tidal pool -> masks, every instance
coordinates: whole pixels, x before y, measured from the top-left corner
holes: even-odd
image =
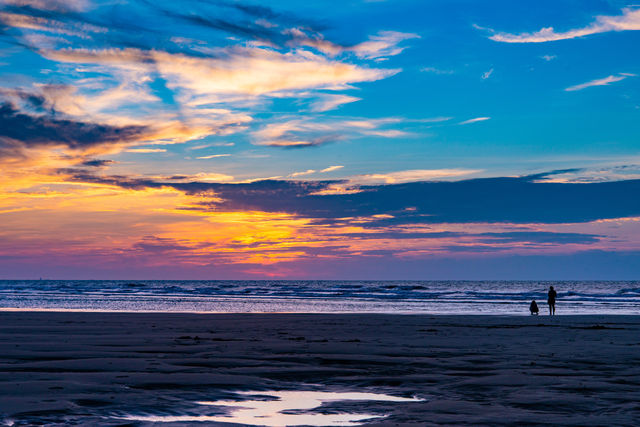
[[[415,402],[423,400],[418,398],[406,398],[374,393],[354,392],[287,391],[263,391],[259,392],[237,392],[241,396],[253,397],[255,399],[243,400],[200,401],[197,404],[229,408],[228,414],[211,416],[205,415],[157,415],[147,415],[143,416],[129,415],[121,418],[133,421],[162,422],[221,422],[265,426],[354,426],[361,425],[364,421],[384,418],[383,415],[360,413],[347,413],[329,414],[306,412],[320,407],[326,402],[346,401]]]

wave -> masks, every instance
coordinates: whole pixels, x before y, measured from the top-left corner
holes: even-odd
[[[426,309],[434,312],[487,311],[504,312],[505,307],[523,307],[534,299],[545,304],[547,288],[552,285],[558,290],[558,304],[566,309],[599,311],[637,312],[640,307],[640,281],[593,281],[589,282],[567,281],[560,282],[538,281],[274,281],[58,281],[54,280],[12,281],[0,281],[0,307],[62,308],[67,306],[111,309],[115,307],[157,310],[179,308],[189,312],[217,308],[253,311],[256,307],[263,309],[271,307],[290,308],[285,302],[303,301],[301,307],[309,311],[323,311],[323,306],[335,309],[354,311],[370,308],[382,311]]]

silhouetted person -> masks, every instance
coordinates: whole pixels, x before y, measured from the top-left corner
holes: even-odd
[[[550,286],[548,294],[548,298],[549,312],[550,315],[555,315],[555,306],[556,298],[557,294],[553,286]]]
[[[530,309],[531,315],[538,315],[539,313],[539,309],[537,304],[535,300],[533,300],[530,305]]]

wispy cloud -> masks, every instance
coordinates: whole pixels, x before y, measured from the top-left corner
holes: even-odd
[[[425,170],[417,169],[415,170],[407,170],[387,173],[375,174],[369,174],[356,176],[349,179],[351,185],[358,184],[356,185],[385,184],[395,184],[413,182],[437,180],[448,178],[454,178],[481,172],[481,170],[457,169],[437,169]]]
[[[622,14],[615,16],[601,15],[595,17],[595,21],[585,27],[570,30],[562,32],[558,32],[552,27],[546,27],[536,32],[515,34],[499,32],[492,30],[488,30],[494,33],[489,38],[494,41],[510,43],[537,43],[571,39],[601,33],[616,31],[640,30],[640,9],[629,7],[622,9]],[[476,28],[483,29],[485,28],[476,26]]]
[[[490,78],[494,71],[494,70],[492,67],[491,69],[483,73],[481,77],[484,81],[485,80]]]
[[[355,102],[361,100],[361,98],[345,95],[338,95],[327,94],[321,96],[318,100],[312,103],[311,107],[311,111],[316,112],[323,112],[335,109],[342,105],[349,103]]]
[[[316,170],[311,169],[307,169],[309,170],[299,172],[295,172],[289,175],[289,177],[295,178],[296,177],[310,175],[316,173]]]
[[[341,140],[347,137],[360,137],[364,135],[372,135],[389,138],[404,136],[405,132],[394,129],[382,129],[383,126],[400,122],[400,119],[393,118],[368,120],[362,119],[315,121],[309,119],[297,118],[282,122],[270,123],[252,133],[255,145],[262,145],[287,148],[296,148],[317,146]]]
[[[150,73],[158,71],[167,79],[172,87],[180,88],[186,95],[185,101],[194,104],[207,104],[223,101],[230,95],[239,94],[255,96],[270,94],[290,90],[323,89],[339,89],[353,83],[378,80],[398,73],[398,69],[376,69],[361,67],[350,63],[334,61],[310,52],[298,51],[283,53],[259,47],[236,47],[224,49],[215,57],[198,57],[159,51],[147,51],[133,48],[101,50],[75,49],[50,50],[43,53],[50,59],[65,62],[102,65],[116,68],[146,70]]]
[[[478,118],[474,118],[463,121],[457,124],[464,125],[479,122],[489,120],[492,118],[490,117],[476,117]]]
[[[452,117],[447,117],[444,116],[440,117],[436,117],[421,119],[415,120],[415,122],[422,123],[436,123],[448,121],[454,118]]]
[[[129,148],[131,149],[126,149],[125,152],[132,153],[163,153],[167,151],[166,149],[156,148]]]
[[[405,131],[394,129],[389,129],[385,130],[379,130],[363,131],[362,134],[372,136],[377,136],[387,138],[395,138],[409,135],[409,133]]]
[[[222,157],[228,157],[232,155],[230,154],[213,154],[215,155],[210,155],[206,156],[196,157],[196,159],[201,159],[201,160],[217,158]]]
[[[551,55],[548,54],[540,56],[540,58],[548,62],[553,60],[557,58],[557,55]]]
[[[405,33],[394,31],[382,31],[375,35],[370,37],[368,41],[359,44],[349,49],[352,51],[358,56],[365,59],[378,59],[390,56],[395,56],[402,52],[405,48],[397,45],[404,40],[419,38],[421,37],[419,35],[411,33]]]
[[[434,67],[424,67],[419,71],[430,73],[442,75],[450,75],[455,73],[455,71],[446,69],[442,69]]]
[[[27,6],[42,10],[55,11],[80,11],[86,9],[89,4],[89,0],[3,0],[3,3],[7,5],[23,6]]]
[[[398,45],[405,40],[420,38],[419,35],[412,33],[405,33],[394,31],[381,31],[374,35],[370,36],[368,40],[351,46],[343,46],[325,39],[323,35],[317,32],[313,32],[308,29],[299,27],[284,29],[284,34],[289,35],[291,39],[288,44],[302,46],[311,47],[323,53],[333,57],[343,54],[353,54],[362,59],[366,59],[378,61],[384,60],[388,57],[400,54],[406,48]]]
[[[630,77],[636,76],[635,74],[625,73],[621,73],[617,75],[611,75],[607,77],[593,80],[580,84],[572,86],[566,88],[565,91],[575,91],[582,90],[586,88],[597,86],[605,86],[611,83],[620,81]]]
[[[326,168],[319,171],[321,173],[326,173],[341,169],[341,168],[345,167],[340,165],[334,165],[336,166],[331,166]]]
[[[563,170],[548,174],[542,174],[537,182],[574,183],[586,183],[609,182],[628,180],[640,180],[640,165],[636,164],[627,164],[623,165],[615,165],[606,167],[592,168],[586,168]]]
[[[201,144],[195,146],[187,147],[190,150],[198,150],[206,148],[215,147],[231,147],[235,145],[235,143],[231,142],[219,142],[215,143]]]

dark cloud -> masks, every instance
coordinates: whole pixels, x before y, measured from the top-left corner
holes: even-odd
[[[122,188],[140,190],[147,188],[158,188],[164,186],[169,186],[172,184],[165,184],[157,183],[152,180],[141,178],[133,178],[122,175],[96,176],[93,171],[85,169],[64,168],[58,170],[58,173],[62,175],[68,175],[72,181],[95,183],[118,186]]]
[[[81,163],[81,166],[94,167],[103,167],[115,163],[113,160],[93,159],[92,160],[88,160]]]
[[[297,138],[291,135],[288,135],[276,141],[271,141],[261,142],[260,145],[264,145],[277,147],[287,149],[295,149],[311,147],[315,147],[339,141],[345,139],[345,135],[334,133],[310,137],[300,136]]]
[[[409,232],[401,230],[387,230],[379,232],[359,233],[348,233],[341,235],[353,239],[391,239],[395,240],[402,239],[429,239],[468,238],[472,239],[474,243],[487,244],[500,244],[521,242],[526,242],[534,244],[589,244],[598,242],[602,236],[592,234],[531,231],[477,233],[449,232],[451,231],[439,232]]]
[[[24,148],[32,148],[61,145],[73,149],[82,149],[107,144],[135,141],[149,130],[143,126],[125,126],[121,127],[57,118],[53,115],[34,115],[20,111],[9,102],[0,104],[0,157],[7,156],[18,153]]]
[[[290,13],[277,12],[268,7],[237,2],[184,1],[167,6],[160,5],[156,2],[141,0],[130,4],[105,4],[85,12],[70,7],[48,8],[38,8],[31,5],[0,5],[0,10],[13,14],[48,22],[49,30],[57,34],[57,42],[75,48],[98,49],[103,48],[135,48],[143,50],[160,49],[170,52],[199,57],[205,55],[198,50],[203,46],[194,46],[187,43],[175,44],[174,39],[187,39],[211,40],[216,33],[252,41],[260,41],[281,47],[308,39],[283,30],[303,27],[313,40],[319,36],[319,31],[326,29],[325,25],[308,18],[302,18]],[[22,32],[13,30],[11,20],[0,20],[0,37],[4,36],[5,42],[38,51],[39,47],[32,44],[22,36]],[[205,56],[212,57],[213,53],[209,49]]]
[[[42,112],[51,107],[44,96],[39,93],[35,93],[19,89],[12,89],[0,88],[0,95],[5,98],[7,98],[20,103],[33,110]]]
[[[589,244],[598,242],[603,236],[591,234],[573,233],[542,232],[538,231],[524,231],[522,232],[506,232],[484,233],[472,235],[479,238],[478,242],[488,244],[511,242],[528,242],[536,244]]]
[[[281,14],[276,12],[272,9],[268,7],[260,5],[252,5],[240,3],[227,3],[226,6],[238,9],[249,15],[250,15],[256,18],[275,19],[281,17]]]
[[[214,195],[217,199],[200,203],[200,209],[223,211],[252,210],[289,213],[314,220],[316,224],[350,223],[352,217],[368,217],[385,214],[392,217],[374,219],[357,225],[372,228],[409,224],[456,223],[485,222],[490,223],[576,223],[640,215],[640,180],[630,180],[579,184],[536,182],[537,176],[488,178],[446,182],[421,182],[398,184],[362,186],[361,193],[321,195],[313,194],[345,181],[282,181],[270,180],[240,184],[190,182],[184,183],[161,182],[149,179],[120,176],[98,176],[87,171],[68,171],[75,180],[104,183],[128,188],[171,187],[189,194]],[[485,239],[505,239],[525,236],[514,231],[511,235],[485,235]],[[564,238],[568,241],[579,237],[565,233]],[[539,242],[545,235],[537,234]]]
[[[633,196],[640,191],[640,180],[582,184],[544,183],[534,182],[530,177],[510,178],[505,177],[467,180],[452,182],[421,182],[391,185],[365,186],[362,192],[354,194],[316,195],[311,194],[330,183],[317,182],[310,186],[297,182],[267,181],[260,183],[246,184],[240,189],[237,184],[218,184],[210,188],[224,201],[211,203],[208,207],[221,210],[250,209],[297,214],[301,216],[328,220],[341,218],[387,214],[394,217],[377,219],[368,223],[368,227],[376,227],[414,223],[471,222],[551,223],[584,222],[600,219],[640,215],[640,199]]]
[[[485,246],[471,245],[473,246],[465,245],[450,245],[442,248],[444,251],[452,253],[487,253],[507,251],[508,252],[518,248],[515,246]]]
[[[157,254],[175,251],[181,251],[192,250],[193,248],[179,244],[176,240],[167,238],[162,238],[154,236],[145,236],[142,240],[132,245],[132,250],[146,253]]]
[[[469,235],[465,233],[455,232],[417,232],[395,231],[386,231],[363,233],[343,233],[340,235],[353,239],[395,239],[434,239],[451,238],[465,236]]]
[[[271,42],[280,45],[287,39],[280,32],[272,29],[261,26],[249,21],[242,21],[234,22],[210,16],[206,16],[191,14],[181,14],[171,11],[164,12],[172,17],[184,21],[189,24],[220,31],[245,38]]]

